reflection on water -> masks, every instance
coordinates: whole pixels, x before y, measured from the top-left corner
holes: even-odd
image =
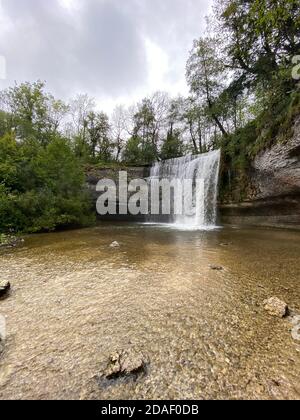
[[[292,321],[272,318],[260,306],[267,297],[276,296],[285,300],[296,313],[300,313],[300,233],[271,230],[222,229],[210,231],[183,231],[154,226],[103,224],[98,228],[28,237],[23,247],[9,251],[0,251],[1,277],[12,282],[13,288],[11,298],[0,302],[0,313],[6,316],[7,336],[5,351],[0,360],[0,398],[71,399],[75,398],[94,399],[166,398],[170,399],[247,398],[300,398],[300,346],[292,339]],[[100,389],[96,379],[111,352],[131,346],[141,348],[152,359],[148,376],[135,383],[118,384],[107,389]],[[209,264],[223,265],[224,271],[212,271]],[[116,249],[108,247],[115,240],[122,246]]]

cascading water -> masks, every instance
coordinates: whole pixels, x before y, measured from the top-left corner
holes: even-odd
[[[215,226],[217,221],[217,205],[218,185],[220,162],[220,150],[198,155],[192,155],[156,163],[151,169],[150,182],[157,180],[167,180],[171,183],[174,179],[179,180],[183,183],[187,180],[191,180],[190,184],[193,188],[184,188],[181,194],[174,195],[173,211],[171,215],[167,216],[150,216],[150,222],[164,222],[171,223],[175,225],[196,228]],[[179,200],[183,203],[181,214],[174,214],[174,209]]]

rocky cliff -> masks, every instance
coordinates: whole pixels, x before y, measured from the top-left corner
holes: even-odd
[[[247,191],[247,198],[244,202],[239,204],[233,203],[220,206],[221,220],[226,223],[243,223],[260,225],[300,227],[300,118],[298,118],[295,123],[293,131],[293,136],[285,143],[278,143],[274,145],[269,149],[262,152],[256,157],[248,174],[249,178],[249,188]]]
[[[92,166],[85,169],[86,170],[87,186],[91,193],[92,200],[96,212],[96,202],[100,194],[96,191],[96,187],[99,181],[105,179],[114,180],[118,188],[119,184],[119,171],[126,171],[128,178],[128,183],[135,179],[148,178],[150,174],[150,166],[132,167],[121,167],[123,166],[112,168],[99,168]],[[98,219],[104,220],[108,220],[133,221],[145,221],[145,216],[130,216],[132,215],[124,216],[116,216],[114,215],[110,216],[108,215],[104,217],[103,216]],[[117,207],[120,203],[117,199]]]

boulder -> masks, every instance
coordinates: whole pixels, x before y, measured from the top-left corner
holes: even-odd
[[[1,281],[0,279],[0,298],[4,297],[9,291],[11,286],[10,287],[10,283],[7,281]]]
[[[269,314],[276,317],[283,318],[287,316],[288,314],[288,305],[277,297],[273,297],[263,302],[264,308]]]

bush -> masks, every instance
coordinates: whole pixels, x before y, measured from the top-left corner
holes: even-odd
[[[35,142],[18,145],[13,141],[14,147],[8,149],[2,157],[7,170],[1,172],[1,159],[0,163],[0,231],[15,230],[13,231],[31,232],[50,231],[71,226],[84,226],[94,222],[94,217],[91,208],[91,201],[84,185],[84,173],[74,154],[65,140],[58,137],[49,143],[47,147],[35,149]],[[12,140],[7,138],[0,140],[0,144],[10,144]],[[17,153],[11,153],[15,146]],[[22,178],[25,171],[26,176]]]

